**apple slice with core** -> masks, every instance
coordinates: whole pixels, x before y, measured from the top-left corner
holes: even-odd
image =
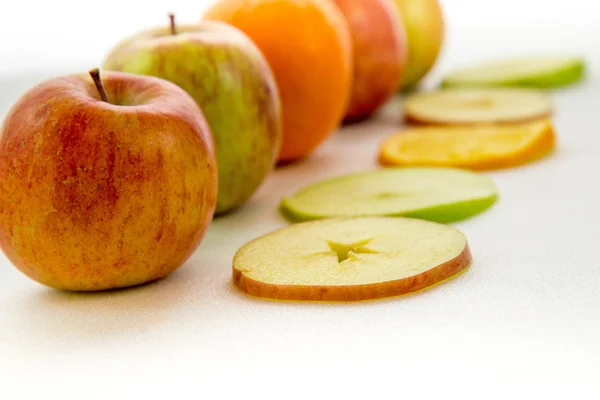
[[[575,83],[583,78],[585,70],[584,60],[574,57],[538,56],[516,59],[490,61],[477,65],[458,69],[446,76],[442,82],[442,87],[494,87],[499,86],[530,87],[547,89],[556,88]]]
[[[497,200],[498,194],[496,186],[491,179],[481,174],[461,169],[430,167],[390,167],[377,170],[366,171],[323,180],[298,191],[293,196],[282,199],[281,211],[290,220],[295,222],[336,217],[404,216],[446,223],[465,219],[481,212],[488,208]]]
[[[537,159],[551,152],[555,145],[555,134],[552,124],[548,119],[524,124],[490,126],[465,126],[425,127],[411,128],[400,132],[387,138],[381,146],[379,158],[380,163],[387,166],[433,166],[466,168],[474,170],[483,170],[512,167]]]
[[[508,88],[490,88],[486,89],[447,89],[428,92],[421,92],[407,97],[404,103],[405,118],[409,123],[446,125],[469,124],[508,123],[524,122],[551,116],[553,109],[552,99],[548,94],[536,89]]]
[[[260,297],[285,300],[331,301],[359,301],[401,295],[427,288],[454,276],[472,263],[472,255],[465,235],[453,227],[423,220],[407,218],[368,217],[364,218],[338,218],[306,222],[289,226],[257,238],[242,246],[236,253],[233,260],[233,280],[236,286],[248,294]]]

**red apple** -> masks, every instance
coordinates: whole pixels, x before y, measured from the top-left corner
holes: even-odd
[[[28,90],[11,109],[3,124],[0,141],[0,246],[10,261],[23,273],[39,283],[55,288],[78,291],[104,290],[142,284],[164,277],[182,265],[199,245],[212,219],[216,204],[217,174],[214,144],[210,130],[200,109],[192,98],[178,86],[162,79],[117,72],[104,72],[101,81],[97,69],[89,74],[73,75],[49,79]]]
[[[396,93],[401,84],[407,60],[407,51],[408,47],[405,29],[397,7],[392,0],[335,0],[338,6],[348,22],[352,36],[354,67],[353,88],[349,106],[345,118],[345,122],[361,120],[368,118]]]

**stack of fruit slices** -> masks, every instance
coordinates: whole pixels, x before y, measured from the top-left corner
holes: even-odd
[[[491,64],[454,73],[444,80],[443,89],[415,94],[407,98],[404,105],[406,121],[413,126],[387,138],[380,148],[379,161],[385,168],[336,177],[316,182],[283,199],[280,206],[283,215],[296,224],[256,239],[239,249],[233,261],[234,282],[239,288],[252,295],[277,299],[334,301],[363,300],[404,294],[432,286],[465,270],[473,262],[466,236],[448,224],[482,213],[497,201],[498,192],[493,180],[477,171],[513,167],[533,161],[551,153],[556,143],[552,121],[553,103],[549,93],[542,90],[575,82],[581,77],[582,65],[575,60],[543,58]]]
[[[550,95],[538,89],[510,88],[496,88],[478,89],[467,88],[463,89],[447,89],[416,94],[406,99],[404,111],[406,120],[413,125],[385,139],[379,150],[379,161],[385,166],[440,166],[466,168],[474,170],[487,170],[514,167],[536,160],[551,153],[556,143],[552,121],[553,105]]]
[[[441,166],[466,168],[474,170],[488,170],[515,167],[537,160],[550,154],[557,145],[552,121],[554,106],[548,90],[573,84],[583,78],[584,62],[579,58],[565,57],[539,56],[527,58],[488,62],[475,66],[463,68],[447,75],[442,81],[442,89],[418,93],[407,98],[404,105],[405,121],[412,126],[387,138],[382,144],[379,154],[379,162],[385,166]]]
[[[409,168],[385,168],[336,177],[315,183],[282,200],[281,210],[295,224],[255,239],[241,247],[234,257],[233,272],[235,284],[246,293],[261,297],[290,300],[335,301],[365,300],[406,294],[430,287],[456,275],[470,266],[472,258],[468,242],[464,234],[447,223],[465,219],[485,210],[495,203],[498,196],[497,188],[490,178],[470,171],[437,167]]]

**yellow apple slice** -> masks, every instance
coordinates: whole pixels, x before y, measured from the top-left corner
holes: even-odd
[[[476,65],[460,68],[447,75],[442,82],[442,87],[495,87],[500,86],[523,87],[531,87],[549,89],[565,86],[578,82],[584,77],[585,67],[585,61],[579,57],[565,56],[534,56],[502,60],[493,60]]]
[[[401,295],[427,288],[455,275],[471,265],[472,256],[467,239],[462,232],[450,226],[418,219],[382,217],[326,219],[295,224],[254,239],[240,248],[233,258],[233,282],[243,291],[251,295],[266,298],[286,300],[329,301],[352,301],[373,299]]]
[[[503,123],[510,123],[523,122],[551,116],[553,111],[553,103],[551,97],[546,93],[536,89],[508,88],[490,88],[486,89],[445,89],[427,92],[420,92],[407,97],[404,103],[404,110],[405,118],[409,123],[451,125]]]
[[[465,168],[473,170],[486,170],[512,167],[532,161],[546,155],[552,151],[555,145],[555,135],[551,120],[544,119],[530,123],[492,126],[459,126],[410,128],[393,135],[386,139],[381,146],[379,158],[380,163],[387,166],[432,166]]]

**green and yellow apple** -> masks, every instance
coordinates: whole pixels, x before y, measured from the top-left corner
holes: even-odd
[[[215,21],[204,21],[198,24],[176,26],[171,15],[171,26],[152,28],[135,34],[115,46],[105,59],[104,69],[159,77],[173,82],[189,93],[196,101],[205,115],[215,140],[219,181],[216,215],[235,209],[245,203],[256,191],[275,164],[279,154],[282,138],[281,101],[273,74],[265,58],[252,41],[242,32],[230,25]]]
[[[409,89],[417,85],[427,74],[432,69],[440,54],[443,44],[445,36],[445,24],[443,11],[438,0],[394,0],[399,8],[401,16],[407,31],[409,53],[408,58],[408,64],[404,76],[402,87],[404,89]]]
[[[361,121],[369,117],[397,92],[400,87],[406,65],[407,51],[406,31],[393,0],[334,0],[348,22],[352,38],[354,63],[353,88],[349,106],[345,116],[345,122]]]
[[[12,107],[3,124],[0,141],[0,246],[7,257],[20,271],[37,282],[54,288],[76,291],[89,291],[121,288],[145,283],[162,278],[182,265],[200,244],[213,216],[217,194],[217,171],[214,144],[209,127],[196,103],[185,91],[170,82],[156,78],[115,72],[104,72],[101,80],[97,69],[89,74],[77,74],[49,79],[28,90]]]

